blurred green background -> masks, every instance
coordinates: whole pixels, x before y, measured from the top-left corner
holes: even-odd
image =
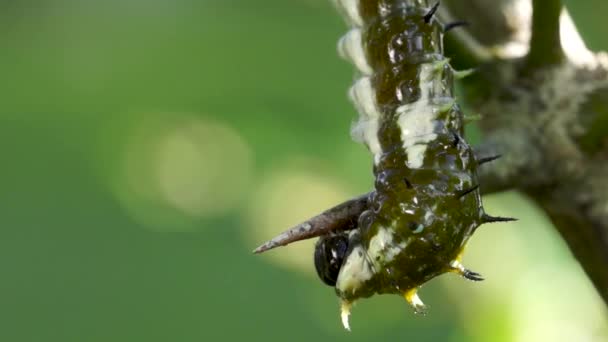
[[[251,250],[264,240],[327,207],[371,188],[372,181],[370,158],[364,147],[351,141],[348,132],[356,113],[344,95],[353,78],[351,66],[339,60],[334,47],[346,28],[328,0],[106,0],[4,0],[0,2],[0,274],[0,341],[272,341],[276,340],[319,341],[413,340],[420,341],[604,341],[608,339],[606,311],[594,290],[542,213],[515,193],[485,197],[490,214],[519,216],[520,222],[483,228],[473,239],[465,259],[467,266],[486,275],[486,282],[475,284],[448,274],[433,281],[420,292],[431,311],[427,317],[418,316],[397,296],[382,296],[360,302],[353,310],[351,334],[342,330],[334,291],[317,281],[312,265],[312,241],[253,257]],[[592,49],[608,49],[605,0],[566,2]]]

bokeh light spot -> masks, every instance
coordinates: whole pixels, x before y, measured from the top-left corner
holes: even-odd
[[[165,200],[176,208],[189,215],[196,216],[207,216],[227,213],[238,202],[242,195],[247,192],[250,179],[251,167],[251,154],[248,147],[239,134],[228,126],[212,121],[191,121],[180,125],[164,136],[159,147],[156,169],[161,193]]]
[[[200,219],[217,217],[225,215],[239,206],[247,193],[251,182],[252,166],[252,155],[248,145],[237,132],[229,126],[219,121],[190,114],[173,113],[143,115],[132,121],[127,129],[123,129],[123,143],[118,144],[119,151],[114,156],[116,169],[112,178],[112,190],[127,212],[137,221],[154,230],[167,231],[185,231],[201,229]]]

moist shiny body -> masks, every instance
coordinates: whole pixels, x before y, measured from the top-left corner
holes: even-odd
[[[482,221],[483,211],[477,187],[476,173],[477,163],[470,147],[463,139],[463,116],[453,97],[454,71],[444,56],[442,43],[443,27],[432,15],[432,8],[427,0],[336,0],[352,28],[339,43],[339,50],[342,56],[351,61],[359,71],[360,77],[350,90],[350,97],[360,114],[360,118],[353,128],[353,137],[366,145],[373,154],[374,160],[375,190],[370,197],[371,208],[360,215],[358,229],[350,231],[348,249],[336,282],[336,290],[343,303],[349,304],[359,298],[368,297],[376,293],[395,293],[405,295],[408,300],[418,287],[435,276],[455,269],[466,242]]]

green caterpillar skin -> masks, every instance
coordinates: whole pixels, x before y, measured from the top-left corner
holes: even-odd
[[[462,274],[465,270],[459,262],[461,253],[471,235],[483,221],[484,213],[477,185],[477,162],[471,148],[463,138],[463,114],[453,98],[454,71],[443,54],[443,26],[433,17],[428,0],[335,0],[353,28],[339,42],[339,52],[356,66],[361,76],[350,89],[350,98],[361,115],[359,121],[353,128],[353,137],[366,145],[374,156],[375,189],[370,198],[371,207],[359,217],[358,229],[349,232],[349,247],[334,287],[343,304],[343,322],[347,328],[350,304],[360,298],[386,293],[403,295],[418,311],[424,306],[415,293],[422,284],[443,273],[452,271]]]

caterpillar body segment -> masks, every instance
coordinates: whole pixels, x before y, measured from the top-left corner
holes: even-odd
[[[386,293],[402,295],[419,312],[424,312],[424,306],[417,294],[420,285],[443,273],[455,272],[470,280],[481,280],[481,276],[464,268],[459,260],[466,243],[479,225],[492,219],[484,213],[478,188],[476,169],[480,163],[476,160],[471,148],[463,138],[465,119],[453,96],[454,79],[466,74],[454,72],[443,52],[443,34],[446,27],[433,16],[439,3],[431,4],[426,0],[334,0],[352,28],[338,43],[339,54],[352,63],[360,76],[349,91],[349,97],[359,113],[359,119],[352,129],[353,138],[365,144],[373,155],[375,188],[369,199],[369,208],[359,216],[358,229],[348,232],[348,246],[335,282],[335,289],[342,302],[342,323],[349,330],[348,319],[352,305],[358,299]]]

